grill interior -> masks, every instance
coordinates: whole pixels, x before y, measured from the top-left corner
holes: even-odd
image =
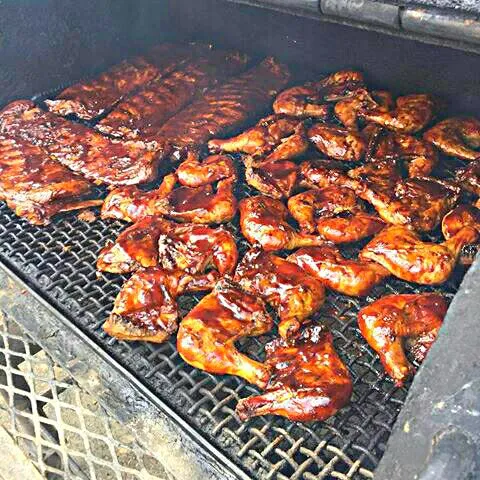
[[[215,376],[193,368],[184,362],[177,353],[174,338],[162,345],[120,341],[106,336],[101,327],[126,276],[96,272],[95,263],[99,252],[108,240],[113,240],[125,226],[122,222],[97,220],[92,223],[82,222],[73,213],[59,217],[46,227],[38,228],[14,216],[3,203],[0,209],[0,260],[36,289],[65,316],[106,350],[116,360],[142,381],[160,398],[187,420],[253,478],[298,479],[329,478],[373,478],[373,472],[382,455],[393,424],[407,394],[408,386],[396,388],[386,376],[376,355],[362,338],[356,323],[357,312],[361,307],[386,294],[438,291],[452,298],[464,273],[459,267],[448,283],[439,288],[416,286],[393,278],[378,286],[364,299],[352,298],[328,291],[326,303],[313,319],[325,324],[332,330],[336,349],[352,374],[355,389],[350,404],[325,422],[296,423],[272,416],[255,418],[243,423],[236,418],[234,410],[239,399],[257,393],[256,388],[235,377]],[[238,346],[242,351],[259,360],[263,360],[263,346],[275,336],[271,334],[243,340]],[[235,235],[241,256],[249,249],[248,243],[240,233],[237,219],[225,226]],[[202,296],[197,294],[181,296],[179,303],[181,314],[186,314]],[[236,191],[238,199],[258,193],[240,181]],[[442,160],[439,175],[449,177],[453,161]],[[363,244],[342,249],[346,256],[354,256]],[[442,240],[438,231],[430,236],[432,240]],[[43,96],[36,96],[34,100],[41,104]]]
[[[174,339],[162,345],[119,341],[105,335],[101,328],[125,277],[95,272],[95,261],[106,240],[114,240],[124,224],[97,219],[94,223],[83,223],[72,214],[57,218],[50,226],[37,228],[16,217],[1,203],[0,208],[0,261],[31,285],[49,302],[198,430],[206,440],[214,444],[253,478],[284,479],[373,478],[373,472],[384,451],[391,429],[409,388],[396,388],[386,376],[376,356],[360,335],[356,325],[356,314],[363,305],[388,293],[411,293],[423,291],[439,291],[451,298],[458,288],[464,272],[460,268],[442,288],[419,287],[392,278],[379,286],[365,299],[350,298],[329,291],[325,305],[314,319],[327,323],[334,336],[336,349],[352,374],[354,391],[351,403],[327,421],[308,424],[293,423],[273,416],[255,418],[241,424],[233,413],[238,399],[257,392],[238,378],[216,376],[194,369],[182,361],[176,351]],[[108,19],[105,30],[98,18],[90,24],[91,5],[77,16],[87,45],[76,42],[64,45],[61,38],[73,29],[50,28],[58,42],[43,43],[42,37],[30,49],[41,48],[48,52],[37,66],[30,61],[33,54],[12,56],[18,63],[13,80],[33,66],[41,72],[41,78],[30,75],[17,89],[0,92],[1,103],[55,85],[63,87],[84,75],[101,70],[140,47],[167,38],[212,41],[221,46],[238,48],[259,55],[271,53],[290,63],[302,63],[298,77],[317,78],[309,73],[356,67],[365,71],[370,84],[392,89],[394,93],[430,91],[449,101],[452,114],[478,111],[478,59],[472,55],[339,26],[319,23],[214,0],[191,2],[179,0],[162,2],[140,2],[136,17],[122,0]],[[263,346],[272,335],[245,340],[240,348],[255,358],[262,358]],[[57,28],[61,18],[67,18],[65,2],[56,12],[46,10],[44,16]],[[73,67],[69,68],[57,58],[57,51],[70,48]],[[26,31],[35,31],[46,18],[31,15],[25,25]],[[183,296],[179,302],[183,314],[189,310],[200,296]],[[247,250],[247,241],[239,239],[240,254]],[[238,239],[238,221],[228,226]],[[111,48],[119,31],[121,48]],[[254,193],[243,186],[238,198]],[[34,101],[54,94],[41,92]],[[6,75],[9,86],[18,84]],[[0,86],[6,83],[0,71]],[[449,169],[457,166],[449,159]],[[89,29],[99,34],[91,37]],[[132,27],[127,20],[132,15]],[[123,23],[118,20],[120,10]]]

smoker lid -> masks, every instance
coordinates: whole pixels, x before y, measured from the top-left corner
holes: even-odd
[[[440,44],[456,48],[480,53],[480,2],[473,0],[363,0],[356,1],[346,0],[228,0],[233,2],[280,10],[295,15],[312,16],[325,21],[338,22],[366,29],[379,31],[426,42]]]

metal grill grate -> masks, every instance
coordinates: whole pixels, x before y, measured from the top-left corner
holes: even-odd
[[[233,414],[237,401],[258,391],[238,378],[225,376],[215,376],[191,367],[180,358],[175,348],[175,338],[161,345],[120,341],[109,337],[100,329],[126,276],[96,272],[95,263],[99,252],[108,240],[113,240],[124,227],[122,222],[111,222],[98,219],[92,223],[83,222],[70,213],[45,227],[38,228],[17,217],[3,203],[0,207],[0,260],[33,287],[66,317],[107,351],[115,360],[141,380],[160,398],[197,429],[205,439],[218,447],[253,478],[286,480],[341,479],[373,479],[373,472],[383,453],[394,422],[405,399],[408,387],[396,388],[386,376],[377,357],[362,338],[356,324],[358,309],[385,294],[439,291],[451,298],[457,290],[464,273],[459,268],[443,288],[419,287],[393,278],[375,288],[370,296],[364,299],[356,299],[329,292],[324,306],[314,319],[326,323],[332,331],[336,349],[350,370],[354,383],[354,393],[349,405],[327,421],[307,424],[295,423],[273,416],[255,418],[243,423]],[[261,337],[245,339],[238,344],[241,350],[258,359],[263,359],[263,345],[274,337],[270,334]],[[181,314],[188,312],[202,295],[190,295],[179,298]],[[227,226],[237,238],[241,256],[248,248],[248,243],[240,236],[238,220]],[[248,188],[238,188],[237,197],[256,194]],[[347,256],[358,252],[358,248],[344,251]],[[450,159],[448,168],[456,168],[456,164]],[[439,176],[449,175],[448,170]]]
[[[137,444],[131,432],[110,417],[94,398],[79,388],[72,377],[55,363],[11,318],[0,315],[0,423],[26,454],[39,473],[33,470],[18,472],[18,478],[63,480],[72,479],[109,479],[116,480],[148,478],[162,480],[170,478],[155,455],[147,452]]]

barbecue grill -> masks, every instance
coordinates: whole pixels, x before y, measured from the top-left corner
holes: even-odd
[[[125,277],[96,273],[96,257],[108,239],[113,240],[124,225],[119,222],[97,220],[90,224],[69,213],[46,227],[35,227],[15,216],[3,203],[0,207],[0,261],[4,270],[29,292],[28,298],[13,301],[19,321],[66,365],[74,357],[84,360],[87,370],[97,369],[104,391],[98,395],[110,411],[145,435],[143,441],[154,441],[148,423],[176,442],[193,478],[312,479],[316,478],[369,479],[376,469],[376,478],[477,478],[478,404],[480,392],[473,370],[479,360],[476,345],[480,267],[477,261],[464,280],[461,268],[440,288],[419,287],[392,279],[375,289],[365,301],[330,293],[318,317],[332,329],[336,348],[355,380],[352,403],[325,422],[302,424],[271,416],[240,422],[234,413],[237,400],[257,392],[238,378],[214,376],[185,364],[176,351],[174,339],[162,345],[123,342],[106,336],[101,328]],[[335,2],[323,1],[229,2],[217,0],[144,2],[112,2],[20,2],[3,5],[0,26],[2,68],[0,74],[0,103],[31,96],[39,104],[66,86],[101,70],[160,41],[201,41],[239,49],[259,58],[268,54],[292,65],[298,81],[343,68],[356,68],[365,72],[372,86],[390,88],[394,94],[429,91],[447,101],[450,114],[477,114],[480,106],[477,6],[458,13],[447,9],[438,1],[433,10],[408,5],[401,9],[396,2]],[[440,290],[453,300],[442,332],[411,387],[396,388],[386,376],[377,357],[360,336],[355,318],[361,306],[387,293],[409,293]],[[260,360],[268,336],[241,341],[240,349]],[[179,303],[185,314],[201,297],[190,294]],[[421,11],[435,18],[419,29]],[[237,221],[227,226],[240,239]],[[436,20],[450,18],[445,31]],[[246,240],[239,240],[241,254],[247,249]],[[253,194],[243,186],[239,198]],[[2,310],[12,308],[4,301],[0,301]]]

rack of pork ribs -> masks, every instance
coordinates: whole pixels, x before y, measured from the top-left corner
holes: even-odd
[[[480,193],[480,121],[474,118],[446,118],[440,102],[431,95],[411,94],[393,98],[389,92],[370,89],[359,71],[339,71],[312,83],[294,86],[289,68],[271,57],[258,62],[241,53],[198,44],[180,45],[165,44],[114,66],[97,78],[71,86],[40,105],[22,99],[9,104],[0,112],[0,195],[18,215],[35,224],[46,224],[56,213],[101,205],[101,218],[125,221],[126,228],[98,254],[97,269],[114,274],[131,274],[118,295],[103,330],[118,339],[161,343],[175,335],[179,355],[192,366],[219,375],[237,375],[260,389],[259,395],[242,399],[236,407],[239,419],[272,413],[297,421],[325,420],[349,402],[353,387],[349,371],[335,350],[333,336],[322,322],[322,307],[329,290],[364,300],[358,315],[359,332],[378,355],[387,375],[399,386],[410,378],[437,336],[448,307],[446,296],[434,289],[449,279],[454,269],[469,266],[480,232],[480,210],[474,205]],[[367,303],[372,289],[390,277],[431,288],[425,293],[387,295]],[[260,362],[239,351],[234,343],[244,337],[258,336],[274,330],[279,336],[265,346],[266,361]],[[199,291],[206,293],[192,310],[180,319],[177,297]],[[233,235],[230,226],[237,225],[244,241]]]

